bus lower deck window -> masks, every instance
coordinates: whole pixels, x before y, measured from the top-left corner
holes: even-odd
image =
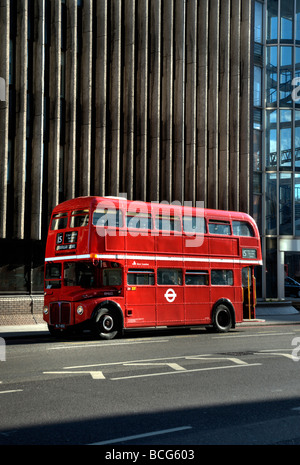
[[[214,285],[223,285],[232,286],[233,284],[233,271],[231,270],[211,270],[211,284]]]
[[[128,285],[154,285],[154,270],[144,270],[146,271],[138,270],[128,270],[127,281]]]
[[[157,284],[160,285],[181,285],[182,283],[182,270],[174,269],[158,269],[157,272]]]
[[[186,271],[185,278],[185,284],[188,285],[208,285],[209,283],[209,276],[208,271],[202,271],[193,270],[189,271]]]

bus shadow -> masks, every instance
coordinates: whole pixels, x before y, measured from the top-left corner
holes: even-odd
[[[202,445],[269,445],[273,444],[300,445],[299,416],[299,397],[294,397],[289,399],[248,402],[234,404],[177,408],[152,412],[147,411],[145,406],[145,412],[122,414],[102,414],[81,420],[52,421],[38,422],[38,410],[34,425],[18,426],[10,429],[0,430],[0,445],[87,445],[103,443],[99,453],[115,450],[133,450],[132,445],[169,445]],[[95,409],[101,410],[100,406],[95,405]]]

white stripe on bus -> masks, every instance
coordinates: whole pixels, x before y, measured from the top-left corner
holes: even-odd
[[[146,256],[142,255],[115,254],[96,254],[92,257],[88,253],[83,255],[57,256],[44,259],[46,262],[59,261],[72,260],[93,259],[91,258],[109,260],[107,259],[120,260],[134,260],[169,261],[196,262],[218,263],[258,265],[262,265],[262,260],[245,260],[239,259],[207,258],[175,256],[162,256],[150,255]]]

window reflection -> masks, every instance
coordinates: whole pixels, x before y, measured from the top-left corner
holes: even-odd
[[[286,128],[286,127],[280,129],[280,168],[285,169],[290,169],[291,167],[292,150],[291,143],[291,131],[292,133],[291,127]]]
[[[266,234],[272,234],[276,235],[277,233],[277,173],[271,173],[266,175]]]
[[[279,80],[280,86],[280,106],[287,105],[292,105],[292,98],[291,94],[292,90],[292,86],[291,85],[293,77],[292,75],[293,71],[292,66],[292,47],[282,46],[280,52],[280,76]]]
[[[279,235],[292,235],[292,212],[291,179],[291,174],[287,173],[280,173],[279,197]]]
[[[267,23],[267,41],[275,41],[277,40],[278,18],[278,0],[269,0],[268,2]]]
[[[293,16],[294,2],[289,0],[290,1],[281,1],[281,9],[280,7],[281,13],[281,40],[290,41],[292,41],[293,37]]]
[[[299,110],[295,110],[295,122],[294,139],[294,143],[295,163],[295,169],[296,171],[300,171],[300,112]]]
[[[295,202],[295,235],[300,235],[300,174],[295,174],[295,186],[294,190]]]
[[[256,66],[254,68],[254,106],[261,106],[262,102],[261,93],[262,87],[262,70],[260,67]]]
[[[267,47],[267,52],[266,75],[266,95],[267,105],[271,105],[276,104],[277,100],[277,78],[278,80],[277,73],[277,46]]]
[[[262,33],[263,29],[263,17],[262,19],[263,6],[261,2],[256,1],[255,4],[255,18],[254,25],[255,23],[254,30],[254,41],[258,43],[262,43],[263,41]]]
[[[277,166],[277,110],[266,111],[266,170],[276,170]]]
[[[296,0],[296,42],[300,42],[300,0]]]

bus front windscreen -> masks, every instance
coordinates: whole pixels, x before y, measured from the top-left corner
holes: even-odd
[[[98,286],[96,280],[97,276],[96,271],[96,267],[90,262],[65,262],[64,265],[64,286],[79,286],[83,288],[94,288]]]

